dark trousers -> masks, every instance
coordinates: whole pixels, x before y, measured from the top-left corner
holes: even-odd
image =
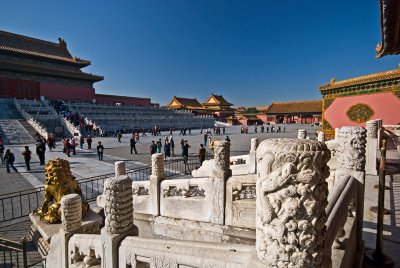
[[[27,158],[29,159],[25,159],[25,163],[27,171],[28,170],[30,170],[30,162],[31,158]]]
[[[10,165],[14,171],[17,172],[19,171],[14,167],[14,166],[12,162],[8,162],[7,160],[6,165],[7,173],[10,173],[10,167],[9,169]]]
[[[44,153],[40,153],[38,156],[40,161],[40,165],[45,165],[45,154]]]
[[[98,155],[99,161],[102,161],[103,159],[103,153],[100,153],[99,151]]]
[[[137,151],[135,146],[131,146],[130,148],[130,152],[132,155],[134,149],[135,153],[136,155],[137,153]]]
[[[88,141],[88,149],[91,149],[91,142],[89,143]]]

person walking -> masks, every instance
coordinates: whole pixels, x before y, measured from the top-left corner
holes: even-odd
[[[101,141],[99,141],[97,147],[97,152],[99,160],[100,161],[104,160],[103,159],[104,146],[101,144]]]
[[[184,162],[185,168],[185,174],[187,173],[186,168],[187,167],[190,173],[190,169],[188,165],[188,157],[190,145],[189,146],[187,139],[186,141],[185,139],[184,144],[182,147],[182,154]]]
[[[38,142],[36,145],[36,154],[38,155],[40,163],[40,165],[45,165],[45,146],[43,146],[41,142]]]
[[[88,149],[91,149],[92,139],[90,135],[88,135],[87,138]]]
[[[200,166],[202,166],[202,164],[205,160],[206,154],[206,149],[205,149],[203,144],[200,144],[199,155]]]
[[[22,152],[22,154],[24,157],[26,168],[27,171],[31,170],[30,169],[31,152],[29,149],[29,146],[25,146],[25,151]]]
[[[153,140],[152,143],[150,147],[150,151],[151,155],[155,154],[157,151],[157,146]]]
[[[7,173],[10,173],[10,165],[14,171],[17,172],[19,171],[14,167],[14,165],[15,157],[13,153],[11,153],[10,149],[7,149],[4,156],[5,163],[6,165]]]
[[[164,160],[167,160],[167,157],[170,161],[171,155],[170,144],[168,138],[168,136],[165,140],[164,147]]]
[[[118,132],[117,135],[118,142],[121,143],[122,133],[120,132]]]
[[[5,163],[4,158],[4,152],[5,148],[3,144],[3,140],[1,140],[0,145],[0,153],[1,163],[3,164]]]
[[[75,150],[76,146],[76,143],[75,138],[71,138],[71,147],[73,155],[76,155],[76,148]]]
[[[157,153],[161,153],[162,149],[162,145],[161,138],[157,141],[156,146],[157,144]]]
[[[208,136],[207,131],[204,135],[204,146],[207,146]]]
[[[82,150],[83,149],[83,145],[85,142],[85,140],[83,136],[80,136],[80,149]]]
[[[171,151],[172,157],[175,157],[174,148],[174,141],[172,135],[170,138],[170,142],[169,140]]]
[[[133,134],[130,140],[130,153],[133,154],[133,149],[135,152],[136,155],[137,153],[137,151],[135,145],[136,147],[136,140],[134,135]]]

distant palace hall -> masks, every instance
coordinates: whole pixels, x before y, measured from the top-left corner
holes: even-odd
[[[186,110],[191,111],[196,114],[214,114],[215,117],[220,118],[226,118],[232,116],[234,113],[235,109],[232,108],[233,104],[229,102],[221,95],[212,94],[206,101],[201,104],[199,102],[196,98],[186,98],[178,97],[174,96],[172,100],[166,106],[167,108],[179,110]]]
[[[96,94],[93,85],[97,82],[102,81],[105,77],[83,72],[81,69],[90,65],[92,62],[73,56],[68,50],[66,41],[60,38],[57,43],[42,40],[7,32],[0,30],[0,98],[34,99],[38,99],[42,96],[49,100],[75,100],[108,104],[115,104],[117,103],[129,105],[151,106],[151,102],[150,98],[141,98],[100,94]]]
[[[364,126],[366,121],[374,119],[382,119],[384,125],[395,125],[400,123],[400,69],[396,69],[390,71],[382,72],[340,81],[331,80],[330,83],[320,87],[320,91],[323,97],[323,130],[330,135],[334,134],[334,129],[345,126]]]

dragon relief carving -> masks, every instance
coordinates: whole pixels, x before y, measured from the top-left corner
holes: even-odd
[[[325,180],[329,175],[329,168],[326,164],[330,158],[330,153],[325,144],[317,141],[302,139],[270,139],[262,142],[257,150],[257,164],[256,213],[256,248],[258,256],[264,263],[272,267],[319,267],[323,259],[323,248],[326,231],[325,227],[326,217],[325,210],[327,203],[328,187]]]

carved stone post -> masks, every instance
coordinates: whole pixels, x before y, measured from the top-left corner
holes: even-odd
[[[325,142],[325,133],[323,131],[319,131],[318,133],[317,140],[320,142]]]
[[[338,135],[340,128],[335,128],[335,135],[334,139],[336,139]]]
[[[299,129],[298,132],[298,139],[306,139],[307,137],[307,131],[304,129]]]
[[[251,148],[249,154],[250,163],[249,174],[255,174],[256,172],[257,161],[256,160],[256,151],[259,144],[259,142],[257,138],[252,138],[251,141]]]
[[[54,267],[67,268],[69,265],[69,260],[68,243],[73,234],[77,232],[81,228],[82,224],[82,204],[81,197],[77,194],[69,194],[62,197],[61,202],[61,221],[62,219],[61,228],[57,234],[52,237],[50,250],[48,254],[46,263],[46,267]]]
[[[101,238],[103,250],[102,267],[106,268],[113,267],[117,267],[118,261],[118,247],[119,243],[125,236],[133,234],[133,213],[132,190],[132,182],[125,172],[125,162],[121,161],[117,161],[115,164],[117,173],[115,177],[107,179],[104,184],[104,203],[105,225],[101,231]]]
[[[230,143],[226,141],[216,141],[214,144],[214,159],[211,178],[213,183],[213,194],[212,211],[211,222],[222,225],[224,224],[225,206],[225,185],[226,181],[232,174],[230,167]]]
[[[162,154],[160,153],[156,153],[158,154],[153,154],[151,158],[152,162],[152,173],[150,177],[150,186],[149,193],[151,201],[152,213],[152,215],[156,216],[160,215],[160,187],[161,181],[165,178],[164,165],[164,158]]]
[[[366,166],[365,168],[366,174],[375,175],[377,175],[377,154],[378,140],[379,124],[379,120],[371,120],[366,122],[367,137],[366,146]]]
[[[353,176],[358,182],[357,187],[356,210],[356,235],[357,251],[359,255],[363,255],[364,245],[362,238],[364,202],[365,182],[365,156],[366,134],[366,130],[362,127],[342,127],[338,132],[337,141],[338,145],[337,152],[338,155],[337,164],[335,175],[336,180],[339,180],[345,176]]]
[[[330,152],[325,144],[314,140],[300,139],[269,139],[263,141],[257,149],[257,159],[258,163],[257,170],[256,197],[256,248],[258,257],[269,267],[320,267],[323,260],[324,249],[323,245],[326,238],[326,229],[325,225],[327,218],[325,212],[327,204],[328,187],[325,180],[329,175],[329,168],[326,164],[330,158]]]

